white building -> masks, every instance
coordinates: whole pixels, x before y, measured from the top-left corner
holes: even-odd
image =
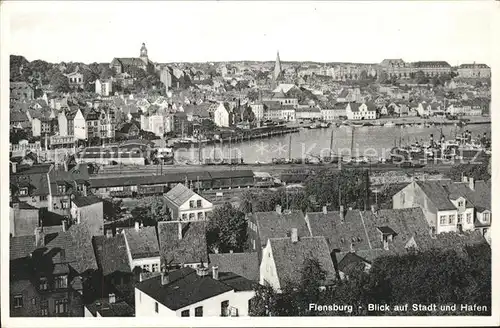
[[[250,104],[253,114],[255,115],[255,119],[258,121],[262,120],[264,117],[264,105],[261,103]]]
[[[155,277],[139,282],[135,288],[135,317],[193,317],[248,316],[249,308],[249,302],[255,295],[252,282],[247,279],[232,273],[219,273],[218,267],[213,267],[210,274],[208,268],[183,268],[175,271],[165,272]]]
[[[213,204],[190,189],[182,184],[179,183],[164,196],[171,215],[172,220],[192,221],[205,220],[207,216],[213,209]]]
[[[125,242],[127,250],[127,254],[131,270],[137,267],[148,272],[160,272],[160,256],[158,239],[155,226],[141,227],[137,221],[134,228],[124,229],[122,232],[125,238]]]
[[[376,111],[376,105],[369,103],[364,103],[360,104],[356,103],[349,103],[346,108],[346,115],[349,120],[371,120],[377,118]]]
[[[110,80],[104,80],[102,81],[98,79],[95,82],[95,91],[97,94],[108,97],[111,93],[112,95],[112,81]]]
[[[214,113],[214,122],[217,126],[222,127],[229,127],[231,122],[231,119],[230,121],[231,115],[230,110],[228,105],[222,102],[221,102],[217,108]]]

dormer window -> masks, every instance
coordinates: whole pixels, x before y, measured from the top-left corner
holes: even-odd
[[[490,221],[491,213],[489,212],[484,212],[483,215],[483,222],[485,223],[489,223]]]
[[[47,290],[48,288],[48,282],[46,277],[41,277],[40,280],[40,290]]]
[[[462,199],[461,198],[458,202],[458,207],[462,207],[461,208],[465,206],[465,201]]]
[[[54,280],[56,289],[67,288],[67,277],[66,275],[62,275],[60,276],[56,276]]]
[[[28,195],[28,188],[26,187],[21,188],[19,189],[19,193],[21,196],[25,196]]]

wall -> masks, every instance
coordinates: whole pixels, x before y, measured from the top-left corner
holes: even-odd
[[[264,285],[266,282],[276,290],[280,290],[281,286],[280,285],[274,260],[271,247],[269,241],[266,246],[262,252],[262,258],[260,266],[260,284]]]
[[[84,140],[87,138],[87,127],[85,119],[82,114],[79,110],[73,120],[74,126],[74,134],[75,138],[79,139]]]
[[[199,212],[203,212],[203,218],[206,218],[206,213],[212,211],[213,207],[212,203],[211,203],[200,196],[198,195],[193,195],[191,198],[179,207],[179,216],[177,217],[182,218],[182,214],[186,214],[186,219],[189,220],[189,216],[192,212],[195,216],[195,220],[196,219]],[[192,199],[195,203],[195,207],[196,205],[197,200],[201,200],[202,202],[201,207],[199,208],[190,208],[190,202]]]
[[[432,227],[437,227],[436,217],[437,209],[431,201],[423,192],[416,182],[413,182],[404,188],[399,192],[393,196],[393,209],[418,207],[421,208],[427,220],[428,224]]]
[[[12,236],[20,236],[33,235],[36,227],[38,227],[39,223],[39,209],[22,209],[10,208],[10,233],[12,233]]]
[[[41,136],[41,122],[38,118],[34,118],[31,123],[32,125],[32,135],[33,137],[37,137]]]
[[[139,290],[140,289],[135,288],[135,317],[152,317],[156,316],[169,317],[175,317],[176,315],[175,311],[170,310],[162,304],[158,303],[159,310],[157,314],[155,311],[155,304],[156,300],[155,300],[146,294]]]
[[[77,207],[73,202],[71,212],[73,218],[77,220],[78,223],[86,224],[90,229],[93,236],[100,235],[104,235],[104,229],[103,206],[103,202],[99,202],[87,206]]]
[[[457,232],[457,211],[456,209],[454,210],[438,211],[436,216],[437,220],[437,229],[436,233],[451,232]],[[453,215],[454,217],[452,225],[448,223],[448,219],[449,215]],[[446,216],[446,219],[445,224],[441,224],[440,219],[442,215]]]
[[[133,268],[137,266],[142,268],[143,265],[149,265],[149,270],[151,273],[152,268],[152,264],[157,264],[159,269],[160,267],[160,257],[158,256],[154,257],[144,258],[136,259],[132,259],[132,261],[130,261],[131,265],[131,269],[133,270]]]

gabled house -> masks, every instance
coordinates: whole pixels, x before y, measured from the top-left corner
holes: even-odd
[[[135,228],[127,228],[122,230],[123,236],[124,234],[128,260],[131,269],[135,274],[143,271],[154,272],[160,272],[160,254],[156,227],[152,226],[146,227],[140,227],[139,222],[135,222]]]
[[[100,137],[99,128],[100,117],[98,112],[93,109],[79,108],[73,120],[74,124],[74,134],[77,139],[84,140],[88,140],[94,137]]]
[[[366,103],[358,104],[360,103],[349,102],[346,108],[346,115],[349,120],[365,120],[365,119],[369,120],[377,118],[376,106],[372,103]]]
[[[228,104],[223,102],[220,102],[219,106],[217,108],[214,113],[214,122],[217,126],[222,127],[228,127],[232,124],[233,120],[232,116],[233,116]]]
[[[172,220],[187,221],[193,221],[206,220],[213,208],[213,204],[184,185],[179,183],[177,185],[164,195],[165,200],[171,216]]]

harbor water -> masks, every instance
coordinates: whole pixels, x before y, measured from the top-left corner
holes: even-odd
[[[467,130],[471,132],[473,139],[485,134],[491,138],[491,124],[476,124],[463,127],[458,127],[450,125],[427,127],[412,126],[402,127],[383,127],[377,126],[352,128],[348,126],[333,127],[322,129],[301,129],[296,133],[291,134],[240,142],[226,142],[203,146],[200,150],[196,144],[184,148],[180,148],[175,151],[175,156],[178,161],[197,163],[200,158],[218,160],[223,158],[240,159],[249,164],[258,163],[268,163],[275,159],[281,158],[285,159],[306,158],[312,159],[324,156],[329,156],[331,147],[332,153],[344,156],[364,156],[370,158],[387,158],[391,149],[396,146],[407,145],[417,142],[422,143],[429,142],[431,133],[435,140],[439,140],[441,133],[448,139],[454,139],[458,135]]]

